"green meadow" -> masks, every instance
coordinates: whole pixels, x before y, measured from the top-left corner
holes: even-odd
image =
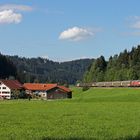
[[[0,101],[0,140],[140,140],[140,89],[122,88],[116,88],[112,89],[110,88],[92,88],[88,90],[83,92],[81,88],[72,88],[73,92],[73,98],[71,99],[50,101],[36,100],[30,100],[32,101],[24,100],[18,100]]]

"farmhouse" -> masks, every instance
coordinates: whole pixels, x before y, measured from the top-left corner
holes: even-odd
[[[70,89],[63,86],[60,86],[56,84],[48,84],[32,83],[26,83],[22,86],[24,86],[26,93],[32,95],[36,95],[44,99],[61,99],[68,98],[72,98],[72,91]]]
[[[23,88],[22,84],[20,82],[16,80],[6,80],[0,79],[0,98],[9,99],[11,99],[13,93],[16,92],[20,92]]]

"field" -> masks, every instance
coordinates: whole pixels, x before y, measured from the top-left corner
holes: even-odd
[[[95,140],[140,140],[140,89],[131,89],[127,88],[121,89],[109,89],[92,88],[84,92],[79,88],[73,88],[73,99],[67,100],[46,101],[38,100],[32,100],[30,101],[26,100],[0,101],[0,139],[3,140],[52,140],[90,140],[88,139]]]

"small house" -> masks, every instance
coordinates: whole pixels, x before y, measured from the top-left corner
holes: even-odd
[[[61,99],[68,98],[72,98],[72,91],[70,89],[63,86],[60,86],[56,84],[49,84],[33,83],[26,83],[22,86],[24,86],[26,94],[35,95],[36,95],[44,99]]]
[[[23,88],[22,84],[18,81],[16,80],[6,80],[0,79],[0,98],[3,99],[11,99],[13,94],[13,93],[18,92],[20,92]]]

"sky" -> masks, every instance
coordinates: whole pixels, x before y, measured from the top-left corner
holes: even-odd
[[[118,54],[126,49],[130,51],[133,46],[140,44],[140,0],[39,0],[0,0],[0,53],[7,55],[17,55],[23,57],[41,57],[60,62],[64,61],[68,61],[77,59],[88,58],[96,58],[102,55],[107,59],[112,55]]]

